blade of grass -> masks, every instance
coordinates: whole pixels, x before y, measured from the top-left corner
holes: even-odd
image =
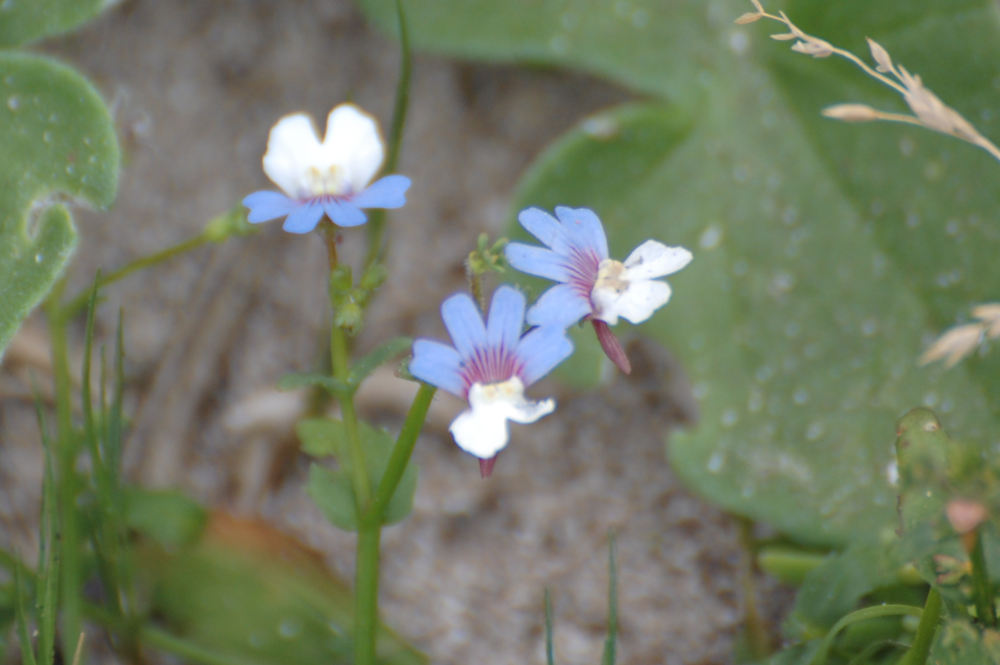
[[[36,580],[36,604],[38,615],[38,659],[44,665],[49,665],[54,662],[60,574],[60,562],[58,544],[60,540],[56,491],[53,464],[52,444],[45,422],[40,398],[36,390],[35,408],[44,452],[44,468],[43,475],[39,557]]]
[[[618,624],[617,570],[616,543],[615,533],[609,534],[609,591],[607,630],[608,634],[605,641],[602,659],[602,665],[614,665],[616,658],[616,647]]]
[[[37,665],[36,657],[31,642],[28,627],[28,618],[24,603],[24,590],[22,584],[22,567],[19,561],[15,560],[14,573],[15,611],[17,629],[22,661],[25,665]]]
[[[552,605],[551,603],[550,590],[545,587],[544,595],[545,631],[545,638],[546,660],[547,665],[554,665],[553,625]]]

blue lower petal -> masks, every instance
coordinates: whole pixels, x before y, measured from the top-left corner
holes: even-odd
[[[547,374],[556,366],[572,354],[574,345],[566,335],[565,329],[558,327],[540,327],[530,331],[522,338],[517,348],[516,354],[522,364],[521,377],[526,387],[535,382]]]
[[[566,328],[577,322],[593,310],[589,299],[578,293],[576,289],[567,284],[560,284],[550,288],[541,295],[536,302],[527,312],[527,323],[532,326],[554,326]]]
[[[343,200],[338,200],[330,198],[323,201],[323,209],[327,215],[337,226],[344,227],[352,227],[362,225],[366,223],[367,219],[366,215],[354,203]]]
[[[567,237],[572,244],[578,248],[594,250],[601,259],[609,257],[606,235],[600,220],[592,210],[585,208],[572,208],[562,206],[554,208],[556,215],[562,223]]]
[[[323,216],[323,208],[318,202],[310,201],[301,204],[297,207],[289,214],[282,227],[286,232],[298,234],[304,234],[313,230]]]
[[[350,202],[360,208],[380,208],[393,209],[402,207],[406,202],[405,194],[412,183],[408,177],[400,175],[389,175],[378,180],[356,195],[350,198]]]
[[[285,195],[274,191],[263,190],[247,195],[241,203],[249,209],[247,218],[250,223],[259,223],[286,216],[294,210],[298,204]]]
[[[505,251],[506,257],[511,266],[519,271],[560,282],[568,281],[570,274],[565,265],[566,258],[555,252],[541,247],[513,242],[508,244]]]
[[[413,357],[409,364],[409,372],[422,381],[452,393],[463,398],[464,382],[461,375],[460,358],[455,349],[439,342],[423,339],[417,339],[413,345]]]
[[[442,304],[441,311],[443,321],[456,349],[463,360],[473,357],[478,349],[483,349],[486,345],[486,330],[479,310],[471,297],[463,292],[448,297]]]

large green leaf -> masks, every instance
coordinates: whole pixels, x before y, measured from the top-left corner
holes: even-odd
[[[915,365],[925,343],[975,303],[995,297],[1000,233],[996,224],[999,166],[978,150],[948,138],[910,127],[845,125],[819,117],[826,104],[856,100],[903,111],[900,101],[841,61],[809,59],[766,37],[781,26],[734,26],[732,20],[752,7],[740,1],[699,2],[543,0],[525,4],[431,0],[408,0],[415,44],[462,56],[559,64],[596,72],[665,101],[621,108],[587,119],[541,156],[522,182],[515,206],[591,206],[606,223],[613,255],[619,258],[649,236],[694,250],[694,263],[670,280],[676,296],[640,331],[666,344],[682,359],[695,388],[702,418],[695,429],[672,438],[669,454],[677,471],[696,489],[729,509],[768,522],[804,541],[839,543],[885,524],[893,518],[894,492],[885,479],[897,416],[916,404],[937,407],[957,432],[986,442],[995,438],[1000,358],[995,354],[949,371]],[[1000,58],[997,10],[990,0],[961,0],[943,8],[932,0],[822,3],[797,0],[767,8],[785,11],[805,29],[864,53],[863,36],[871,35],[988,135],[997,135],[995,64]],[[377,22],[391,27],[389,0],[361,1]],[[596,376],[591,352],[574,373]]]
[[[76,233],[66,204],[74,199],[105,208],[113,201],[117,186],[119,155],[114,129],[108,111],[94,88],[74,71],[50,59],[39,56],[0,52],[0,141],[4,155],[0,164],[0,353],[22,320],[48,291],[63,270],[76,242]]]
[[[341,421],[330,419],[308,419],[299,422],[296,429],[304,451],[315,457],[336,456],[339,468],[329,469],[315,463],[311,465],[308,486],[309,495],[317,504],[331,523],[344,530],[358,530],[357,509],[352,482],[352,471],[347,428]],[[394,443],[393,437],[386,431],[360,421],[358,432],[372,486],[376,488],[386,469]],[[407,466],[396,490],[386,507],[383,524],[392,524],[403,520],[412,511],[413,499],[416,490],[418,467],[411,461]]]
[[[68,31],[95,16],[111,4],[112,0],[6,0],[0,4],[0,48],[24,44],[51,35]]]

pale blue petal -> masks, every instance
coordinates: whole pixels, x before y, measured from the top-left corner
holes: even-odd
[[[263,190],[247,195],[241,203],[249,209],[247,218],[250,223],[258,223],[286,216],[293,211],[298,204],[285,195],[274,191]]]
[[[589,249],[597,253],[598,257],[602,259],[609,257],[607,241],[603,226],[600,220],[592,210],[585,208],[572,208],[562,206],[554,208],[556,215],[562,223],[569,242],[580,249]]]
[[[441,311],[443,321],[456,349],[463,360],[467,360],[474,356],[477,349],[484,348],[486,343],[486,331],[478,308],[471,297],[463,292],[448,297],[442,304]]]
[[[331,198],[323,199],[323,208],[327,215],[337,226],[344,227],[353,227],[365,224],[367,220],[366,216],[354,203],[343,200],[338,200]]]
[[[323,216],[323,207],[318,201],[310,201],[301,204],[297,207],[289,214],[282,227],[287,232],[298,234],[302,234],[307,233],[313,230]]]
[[[541,295],[536,302],[527,312],[527,323],[532,326],[556,326],[569,327],[591,312],[592,308],[589,298],[582,295],[573,287],[567,284],[559,284],[550,288]]]
[[[516,242],[512,242],[507,245],[505,252],[506,257],[511,266],[522,272],[557,281],[564,282],[569,280],[570,274],[565,265],[567,258],[548,249]]]
[[[565,251],[566,247],[565,232],[562,226],[552,215],[541,209],[532,207],[519,212],[518,220],[522,227],[544,244],[554,250],[561,253]]]
[[[350,198],[350,202],[359,208],[380,208],[393,209],[402,207],[406,202],[405,194],[412,183],[408,177],[400,175],[390,175],[382,178],[373,183],[359,193]]]
[[[522,364],[521,378],[526,386],[535,382],[547,374],[556,366],[572,354],[573,346],[564,329],[560,327],[547,326],[533,329],[523,337],[517,349],[517,355]]]
[[[526,302],[524,296],[519,290],[506,285],[498,288],[493,295],[487,323],[487,340],[490,348],[505,348],[513,351],[521,334],[523,327]]]
[[[454,348],[436,341],[424,339],[417,339],[413,345],[413,357],[409,364],[409,370],[413,376],[425,382],[452,393],[463,398],[464,384],[461,374],[460,357]]]

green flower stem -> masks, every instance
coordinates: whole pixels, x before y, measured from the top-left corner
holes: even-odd
[[[337,398],[341,408],[342,417],[347,433],[356,505],[359,517],[368,510],[372,494],[371,481],[368,475],[364,450],[361,445],[356,411],[353,401],[353,391],[338,391]],[[345,331],[337,325],[332,325],[331,334],[331,354],[333,374],[336,379],[347,383],[349,375],[348,353],[346,335]]]
[[[395,492],[408,464],[419,433],[423,427],[430,404],[437,389],[426,384],[421,384],[398,436],[372,502],[362,516],[358,534],[356,558],[355,617],[355,665],[370,665],[374,663],[378,614],[379,548],[384,513]]]
[[[205,233],[201,233],[174,246],[153,254],[138,259],[102,277],[97,281],[96,288],[99,290],[139,270],[153,266],[166,261],[186,252],[199,247],[211,241],[211,237]],[[63,308],[65,318],[70,318],[87,304],[93,289],[89,288],[78,295]]]
[[[360,524],[357,540],[356,553],[354,658],[354,665],[374,665],[375,659],[378,612],[378,593],[380,554],[381,523],[373,520],[363,520]]]
[[[418,436],[423,427],[436,388],[427,384],[421,383],[392,451],[384,473],[378,484],[374,499],[366,517],[379,525],[383,522],[384,513],[396,490],[409,461]]]
[[[942,600],[940,594],[932,587],[928,594],[915,637],[909,649],[900,661],[898,665],[924,665],[927,661],[940,619],[942,606]]]
[[[983,540],[978,529],[967,536],[973,541],[969,553],[972,570],[973,597],[978,619],[983,625],[989,628],[995,628],[997,624],[997,619],[988,577],[983,547]]]
[[[55,386],[58,433],[56,438],[57,478],[56,494],[59,553],[61,575],[60,586],[63,623],[61,633],[63,654],[72,654],[82,628],[81,601],[82,578],[80,556],[81,547],[76,508],[77,481],[75,469],[77,452],[72,424],[72,385],[68,357],[68,344],[65,311],[58,306],[66,280],[60,280],[45,303],[49,321]]]

